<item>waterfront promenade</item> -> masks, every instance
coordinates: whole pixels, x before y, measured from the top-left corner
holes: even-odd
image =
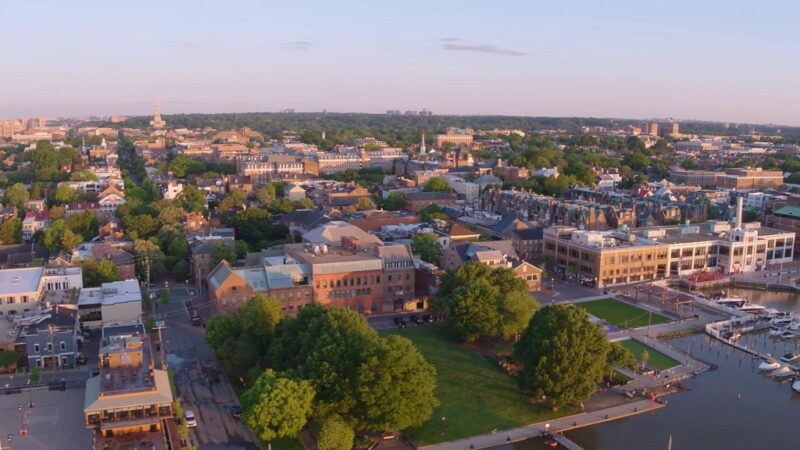
[[[464,439],[426,446],[420,448],[427,450],[459,450],[484,449],[503,445],[513,442],[522,441],[540,436],[542,432],[561,433],[580,428],[595,425],[657,410],[665,406],[664,404],[647,399],[629,403],[601,410],[573,415],[557,419],[493,433],[474,436]]]

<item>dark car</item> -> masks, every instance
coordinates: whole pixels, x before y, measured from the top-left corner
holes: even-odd
[[[229,410],[231,415],[234,419],[238,421],[240,418],[242,414],[242,408],[238,405],[232,405]]]
[[[395,322],[399,329],[400,328],[405,328],[407,324],[406,320],[403,318],[397,318],[396,322]]]
[[[88,363],[88,357],[85,355],[81,354],[76,357],[76,363],[79,365],[84,365]]]
[[[422,319],[424,323],[432,323],[433,321],[433,319],[431,315],[427,314],[422,316]]]

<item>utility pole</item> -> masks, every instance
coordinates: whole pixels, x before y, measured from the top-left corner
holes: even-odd
[[[154,328],[158,330],[159,346],[160,350],[159,355],[161,365],[161,369],[164,370],[165,365],[165,361],[164,356],[165,352],[164,343],[162,339],[162,335],[161,330],[166,328],[164,320],[156,320]]]

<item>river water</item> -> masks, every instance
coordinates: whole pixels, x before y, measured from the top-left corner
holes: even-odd
[[[586,450],[636,450],[665,449],[672,435],[672,450],[702,449],[750,450],[755,449],[800,449],[800,394],[793,393],[789,382],[779,383],[758,372],[756,367],[760,361],[704,335],[697,335],[669,341],[673,346],[689,352],[696,358],[719,367],[683,383],[686,391],[667,397],[668,406],[657,411],[565,434]],[[800,295],[795,293],[730,289],[727,293],[782,310],[800,311]],[[744,336],[745,342],[777,355],[797,348],[795,343],[770,339],[764,334]],[[496,448],[496,450],[537,450],[545,448],[540,439]]]

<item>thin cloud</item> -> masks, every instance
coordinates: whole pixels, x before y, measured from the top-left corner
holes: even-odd
[[[485,44],[473,44],[457,38],[442,38],[441,40],[443,49],[453,51],[466,51],[486,53],[501,55],[520,56],[526,56],[527,53],[515,50],[503,48],[495,45]]]
[[[311,45],[311,42],[305,41],[293,41],[284,43],[294,50],[298,50],[299,51],[308,49]]]

